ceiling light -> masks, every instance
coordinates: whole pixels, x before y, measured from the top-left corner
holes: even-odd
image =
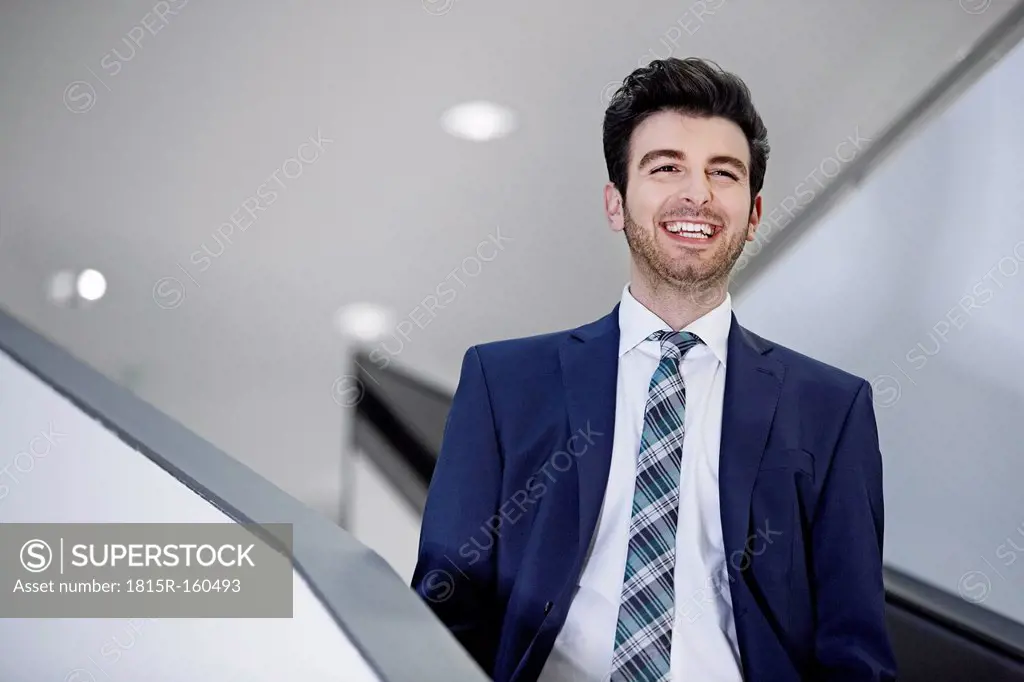
[[[362,302],[345,305],[337,311],[335,321],[338,330],[344,335],[359,341],[370,343],[378,340],[393,327],[392,317],[388,311],[380,305]]]
[[[103,297],[106,291],[107,285],[105,278],[99,271],[92,269],[85,269],[79,275],[77,281],[77,290],[80,297],[88,301],[94,301]]]
[[[503,137],[511,133],[516,125],[514,112],[493,102],[475,101],[458,105],[445,112],[440,121],[444,130],[453,136],[473,141],[486,141]]]

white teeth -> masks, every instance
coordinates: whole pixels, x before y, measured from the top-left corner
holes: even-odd
[[[714,228],[709,225],[697,223],[683,222],[672,222],[666,224],[666,229],[673,233],[684,233],[686,237],[697,238],[710,238],[714,232]]]

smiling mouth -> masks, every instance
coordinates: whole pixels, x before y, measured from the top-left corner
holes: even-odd
[[[671,236],[676,239],[688,242],[707,242],[715,238],[721,232],[722,226],[701,222],[677,221],[659,222],[659,226]]]

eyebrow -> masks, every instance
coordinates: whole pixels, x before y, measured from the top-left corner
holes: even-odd
[[[641,159],[638,165],[638,169],[643,169],[657,158],[667,158],[681,161],[685,159],[685,154],[677,150],[669,149],[658,149],[647,152]],[[710,165],[727,165],[732,167],[745,178],[748,174],[746,164],[739,159],[729,155],[717,155],[708,160]]]

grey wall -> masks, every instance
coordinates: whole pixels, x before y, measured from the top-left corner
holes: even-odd
[[[1019,438],[1024,406],[1024,188],[1024,47],[1018,46],[1006,59],[889,160],[826,218],[793,244],[736,298],[737,314],[743,324],[776,341],[872,380],[885,464],[886,530],[885,558],[891,565],[1017,620],[1024,621],[1024,449]]]

